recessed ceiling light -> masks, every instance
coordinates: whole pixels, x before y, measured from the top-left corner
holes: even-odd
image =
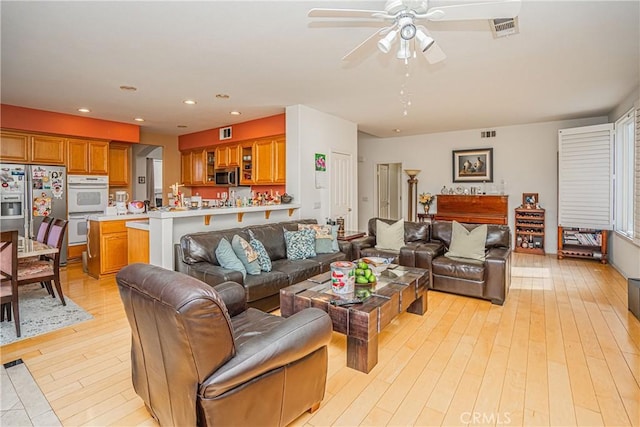
[[[188,100],[184,100],[183,103],[189,105],[194,105],[198,103],[194,100],[186,99]]]
[[[137,89],[137,88],[133,86],[123,85],[119,87],[121,88],[120,89],[124,91],[136,91]]]
[[[134,120],[139,122],[143,122],[145,121],[144,119],[140,117],[136,117],[135,119],[134,117]]]
[[[394,130],[395,133],[400,133],[401,131],[401,129],[397,128],[395,129]]]
[[[221,99],[229,99],[230,97],[229,95],[225,94],[215,94],[216,98]]]
[[[187,125],[177,125],[178,128],[187,128]]]
[[[84,113],[90,113],[91,111],[90,109],[86,108],[78,108],[78,111]]]
[[[233,110],[235,111],[231,111],[230,114],[233,115],[237,115],[235,116],[241,115],[241,112],[237,111]]]

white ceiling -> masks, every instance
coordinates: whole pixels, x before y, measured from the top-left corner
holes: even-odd
[[[383,9],[385,1],[231,1],[174,2],[122,1],[13,2],[1,1],[1,102],[7,104],[78,115],[77,107],[91,108],[90,117],[133,123],[133,117],[144,117],[142,128],[152,132],[180,135],[281,113],[288,105],[303,104],[358,124],[358,130],[382,137],[392,136],[397,127],[406,135],[605,115],[638,87],[640,79],[640,1],[523,1],[519,18],[520,34],[494,40],[487,21],[428,23],[428,27],[448,59],[432,66],[421,56],[409,62],[409,78],[403,61],[377,51],[375,43],[367,44],[350,64],[340,59],[383,24],[360,22],[320,22],[306,17],[311,7]],[[399,92],[405,80],[411,105],[405,117]],[[133,93],[118,89],[123,84],[139,88]],[[197,99],[196,106],[183,105],[183,99]],[[215,99],[218,92],[230,95],[228,100]],[[242,116],[229,116],[230,110],[241,110]]]

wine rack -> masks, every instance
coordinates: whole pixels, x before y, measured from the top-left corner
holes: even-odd
[[[515,244],[514,251],[517,252],[545,255],[545,210],[540,208],[522,208],[515,208]]]

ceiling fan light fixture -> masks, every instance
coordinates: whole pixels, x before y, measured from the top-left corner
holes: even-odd
[[[416,31],[417,31],[415,26],[412,22],[402,26],[400,30],[400,34],[401,38],[405,40],[409,40],[413,39],[416,35]]]
[[[396,55],[397,59],[401,59],[406,60],[410,58],[411,56],[411,52],[410,45],[408,41],[404,39],[400,39],[400,45]]]
[[[398,33],[398,31],[396,30],[392,30],[383,38],[378,41],[378,49],[385,54],[389,52],[391,48],[391,45],[394,41]]]
[[[422,52],[426,52],[434,43],[436,41],[431,37],[423,32],[423,31],[418,29],[416,33],[416,37],[419,45]]]

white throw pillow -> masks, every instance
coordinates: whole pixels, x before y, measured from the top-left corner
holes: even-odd
[[[464,226],[454,220],[452,223],[452,234],[450,247],[445,256],[451,258],[461,258],[472,259],[481,261],[485,261],[485,248],[487,232],[487,224],[482,224],[469,232]]]
[[[392,224],[388,224],[385,222],[378,220],[376,222],[376,249],[383,250],[391,250],[398,251],[405,245],[404,238],[404,220],[401,219]]]

